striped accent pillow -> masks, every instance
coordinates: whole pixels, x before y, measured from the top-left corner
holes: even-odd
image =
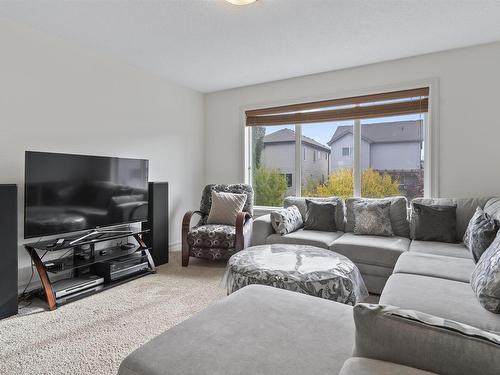
[[[236,222],[237,214],[242,211],[248,195],[212,191],[211,195],[212,199],[212,203],[207,221],[207,224],[217,224],[230,225],[234,226]]]

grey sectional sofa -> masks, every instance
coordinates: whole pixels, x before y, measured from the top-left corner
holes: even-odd
[[[354,307],[297,293],[260,285],[251,285],[239,290],[200,313],[165,332],[129,355],[122,363],[118,375],[269,375],[319,375],[330,374],[353,375],[384,375],[389,374],[412,375],[440,374],[467,375],[473,374],[494,375],[500,367],[500,345],[449,329],[391,314],[392,307],[384,307],[382,312],[377,311],[379,306],[359,304]]]
[[[359,267],[370,292],[381,293],[379,305],[358,304],[354,307],[300,294],[262,286],[249,286],[233,294],[201,313],[166,332],[127,357],[120,368],[119,375],[196,374],[376,374],[393,374],[416,375],[432,373],[449,374],[500,374],[500,316],[484,309],[477,300],[469,284],[474,263],[465,245],[425,241],[414,241],[402,236],[387,238],[354,235],[348,226],[341,232],[332,233],[300,230],[284,236],[275,235],[267,215],[254,220],[253,244],[272,243],[298,243],[314,245],[340,252],[353,260]],[[462,236],[477,206],[481,207],[494,218],[500,219],[500,198],[480,198],[476,199],[435,199],[424,203],[456,204],[458,236]],[[487,335],[493,332],[498,342],[486,341],[476,333],[480,330]],[[413,318],[413,314],[425,316],[424,322]],[[409,310],[410,317],[401,315],[403,310]],[[456,327],[465,327],[465,333]]]
[[[351,259],[359,268],[369,292],[375,294],[381,294],[387,281],[392,274],[398,260],[402,254],[411,253],[421,253],[457,257],[470,260],[469,265],[473,265],[469,250],[461,243],[447,243],[424,241],[411,241],[406,201],[403,197],[388,198],[391,202],[391,222],[396,236],[388,237],[353,235],[353,220],[352,204],[357,198],[346,199],[345,212],[346,220],[342,231],[332,232],[325,232],[302,229],[282,236],[275,234],[271,224],[270,215],[265,215],[255,219],[251,244],[255,245],[277,243],[296,243],[316,246],[337,252]],[[430,199],[416,198],[414,202],[441,204],[457,204],[457,228],[459,240],[463,237],[469,221],[473,215],[477,207],[485,208],[489,214],[500,216],[497,198]],[[286,197],[284,207],[295,204],[305,219],[305,198]]]
[[[292,243],[300,235],[300,243],[318,246],[343,254],[352,260],[359,268],[368,290],[372,293],[381,294],[379,303],[403,307],[419,311],[468,324],[484,329],[500,332],[500,316],[485,310],[478,302],[469,284],[474,265],[470,252],[462,243],[448,243],[429,241],[413,241],[408,238],[399,236],[383,237],[356,235],[352,234],[352,226],[346,225],[345,232],[336,232],[330,243],[320,240],[325,236],[321,232],[301,230],[278,238],[275,234],[265,235],[269,230],[270,223],[269,214],[254,220],[254,233],[252,244],[283,242]],[[481,207],[492,217],[500,221],[500,198],[483,197],[485,198],[438,198],[432,199],[416,198],[415,202],[428,204],[457,205],[457,229],[458,239],[462,238],[469,222],[477,207]],[[346,202],[346,215],[349,223],[350,213],[349,198]],[[291,198],[294,202],[299,198]]]

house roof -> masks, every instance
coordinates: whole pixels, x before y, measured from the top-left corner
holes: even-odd
[[[383,123],[379,123],[363,124],[361,127],[361,134],[363,139],[369,143],[411,142],[423,142],[423,131],[422,120],[413,120],[411,121],[403,121]],[[353,127],[349,125],[350,126],[339,126],[328,143],[330,145],[344,136],[353,132]]]
[[[285,128],[272,133],[266,135],[263,140],[264,144],[283,143],[295,143],[295,133],[292,129]],[[331,151],[329,147],[309,137],[302,136],[302,143],[304,143],[327,152]]]

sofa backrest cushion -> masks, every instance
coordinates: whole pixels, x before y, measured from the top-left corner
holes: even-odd
[[[345,203],[341,198],[337,197],[301,197],[289,196],[285,197],[283,207],[285,208],[289,207],[293,205],[297,206],[302,216],[303,221],[306,222],[306,214],[307,210],[306,199],[308,200],[320,202],[331,202],[336,203],[335,219],[337,231],[344,231],[345,227]]]
[[[456,205],[457,227],[456,225],[457,233],[457,240],[461,241],[464,235],[470,220],[475,212],[477,207],[484,209],[485,205],[492,197],[482,197],[480,198],[416,198],[411,201],[425,205],[440,205],[451,206]]]
[[[370,201],[374,200],[391,201],[390,214],[392,229],[395,236],[397,236],[409,238],[410,231],[409,228],[407,204],[408,204],[407,199],[402,196],[397,197],[392,197],[376,199],[366,198],[348,198],[346,201],[346,221],[345,232],[353,232],[355,224],[354,207],[354,202],[359,201],[366,200]]]
[[[490,375],[497,374],[500,367],[500,335],[457,322],[440,318],[412,310],[404,310],[393,306],[381,305],[357,304],[354,308],[354,318],[356,327],[354,356],[371,358],[395,363],[441,374],[465,375],[479,373],[483,375]]]

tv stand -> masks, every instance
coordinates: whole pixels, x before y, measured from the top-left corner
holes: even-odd
[[[94,264],[103,262],[140,252],[148,258],[149,270],[115,281],[106,283],[103,288],[96,293],[124,283],[125,282],[156,272],[154,261],[150,253],[151,248],[147,247],[143,239],[143,235],[150,231],[148,229],[144,230],[109,230],[99,229],[77,238],[68,238],[60,245],[54,246],[54,240],[50,241],[41,241],[24,245],[32,260],[36,268],[40,278],[48,306],[51,311],[56,309],[58,305],[50,278],[48,274],[57,274],[65,272],[72,272],[73,275],[79,271],[87,268]],[[119,245],[106,248],[99,251],[94,251],[95,244],[101,242],[120,239],[132,237],[136,240],[138,245],[134,248],[122,249]],[[44,261],[43,257],[46,253],[64,250],[69,252],[72,250],[73,254],[66,257]],[[90,249],[88,258],[79,258],[75,252],[75,248],[88,245]],[[54,268],[55,262],[60,263],[61,268]],[[91,234],[99,236],[91,239]],[[44,252],[41,257],[38,252]]]
[[[128,236],[132,234],[132,231],[128,230],[124,230],[120,231],[115,230],[95,229],[80,237],[69,242],[69,245],[76,245],[81,241],[91,236],[103,234],[125,234]]]

